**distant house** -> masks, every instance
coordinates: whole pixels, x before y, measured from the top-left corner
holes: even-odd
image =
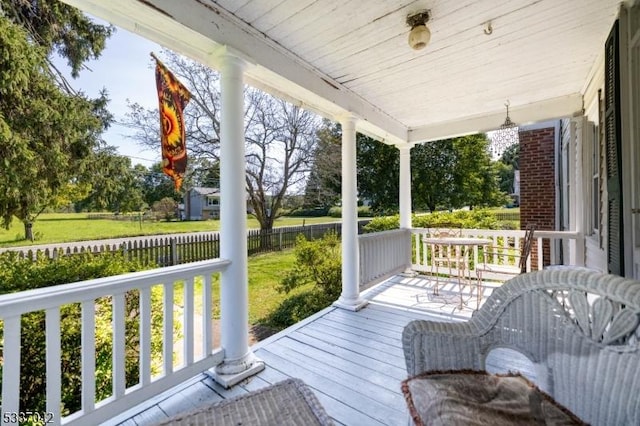
[[[186,191],[184,197],[184,220],[197,220],[220,219],[220,191],[218,188],[204,187],[194,187]],[[253,210],[247,197],[247,213],[251,213]]]
[[[197,220],[218,219],[220,216],[220,192],[218,188],[200,187],[194,187],[186,191],[184,197],[184,216],[186,220]]]

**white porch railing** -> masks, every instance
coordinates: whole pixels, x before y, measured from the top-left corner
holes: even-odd
[[[495,247],[502,247],[503,250],[494,251],[493,263],[515,264],[519,260],[512,255],[520,253],[525,233],[525,230],[498,230],[476,229],[461,229],[462,236],[481,238],[491,240],[491,245]],[[535,250],[536,263],[532,264],[534,256],[530,256],[527,263],[527,270],[542,270],[544,266],[544,246],[549,247],[548,259],[550,264],[562,264],[562,258],[569,259],[571,254],[566,252],[561,257],[557,242],[566,241],[573,241],[574,246],[580,243],[579,233],[563,231],[540,231],[534,233],[535,244],[533,250]],[[411,230],[412,236],[412,247],[411,268],[417,271],[430,272],[432,269],[430,251],[430,246],[424,242],[424,238],[432,234],[437,228],[415,228]],[[480,248],[476,246],[470,256],[471,264],[470,274],[475,277],[474,268],[481,259]],[[565,243],[565,250],[569,245]]]
[[[46,392],[46,410],[52,424],[98,424],[194,376],[220,363],[224,357],[222,349],[214,348],[212,324],[212,274],[223,271],[231,262],[227,260],[217,259],[159,269],[9,294],[0,296],[0,318],[4,329],[2,383],[2,424],[15,424],[11,413],[20,413],[21,316],[31,312],[44,311],[46,320]],[[61,419],[61,307],[73,303],[81,304],[81,410]],[[112,313],[112,396],[96,402],[96,298],[111,297]],[[132,291],[139,294],[139,384],[127,388],[125,373],[126,309],[125,294]],[[152,363],[161,361],[152,359],[152,289],[155,285],[163,288],[162,313],[154,313],[162,315],[162,374],[152,377]],[[174,351],[177,341],[174,337],[174,328],[178,323],[174,317],[174,290],[177,284],[183,285],[182,332],[182,347],[176,354],[183,364],[176,366],[174,362]],[[196,277],[202,282],[200,314],[194,306]],[[202,315],[201,338],[194,338],[201,331],[193,325]]]
[[[359,244],[360,270],[360,288],[362,289],[375,283],[387,277],[405,270],[410,266],[411,246],[411,235],[409,230],[403,229],[399,229],[360,235],[358,238]]]

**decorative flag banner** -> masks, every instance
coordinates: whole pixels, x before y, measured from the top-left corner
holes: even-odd
[[[191,98],[191,94],[153,53],[150,54],[156,61],[156,82],[159,104],[161,131],[162,161],[163,172],[174,181],[176,192],[180,189],[186,169],[187,159],[185,131],[183,117],[183,110]]]

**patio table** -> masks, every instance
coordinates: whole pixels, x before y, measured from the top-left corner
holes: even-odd
[[[458,283],[460,295],[460,301],[459,308],[462,309],[464,302],[462,291],[463,289],[461,280],[464,279],[464,273],[466,269],[468,275],[467,282],[471,287],[471,280],[469,268],[469,253],[471,248],[491,244],[492,240],[483,238],[471,237],[427,237],[422,240],[424,244],[454,247],[458,247],[460,250],[454,251],[461,254],[461,258],[456,260],[457,263],[462,262],[462,268],[458,264],[457,273]],[[481,288],[478,287],[478,306],[480,302],[480,294]]]

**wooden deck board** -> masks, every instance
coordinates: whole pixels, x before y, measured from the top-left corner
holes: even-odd
[[[460,321],[468,319],[465,312],[460,315],[450,314],[455,305],[417,302],[416,295],[423,295],[431,291],[433,283],[424,277],[396,276],[362,294],[371,302],[368,306],[356,313],[331,307],[292,327],[255,345],[254,353],[266,363],[265,370],[230,389],[225,389],[204,374],[169,392],[118,417],[118,421],[128,426],[153,424],[176,413],[244,394],[292,377],[300,378],[312,389],[330,416],[340,425],[407,425],[407,408],[399,384],[407,376],[401,344],[402,329],[412,320]],[[499,355],[491,361],[495,366],[504,364]]]
[[[270,349],[271,353],[280,356],[292,363],[296,363],[311,372],[317,374],[322,377],[329,377],[331,381],[340,384],[346,388],[351,390],[352,395],[355,394],[358,401],[362,399],[360,395],[368,397],[372,402],[377,402],[386,409],[391,408],[401,412],[404,410],[404,400],[398,393],[379,386],[372,382],[362,378],[354,372],[350,373],[337,368],[332,365],[320,362],[315,362],[307,357],[302,353],[290,350],[284,346],[275,346]],[[322,381],[320,386],[316,388],[321,391],[326,382]],[[375,403],[369,405],[379,408]]]
[[[297,377],[301,379],[310,387],[334,398],[344,403],[369,417],[368,421],[375,420],[384,424],[393,424],[392,420],[403,415],[395,409],[379,402],[343,384],[340,377],[333,376],[325,377],[324,372],[316,370],[303,360],[296,360],[289,356],[282,356],[273,353],[266,349],[262,349],[256,354],[266,362],[273,365],[277,365],[280,371],[292,377]],[[280,352],[277,348],[273,350]]]
[[[133,421],[138,425],[143,425],[154,424],[164,420],[168,418],[167,414],[157,405],[153,405],[153,406],[147,409],[133,417]]]
[[[379,321],[374,321],[357,314],[358,313],[352,313],[342,310],[334,310],[323,317],[323,319],[330,320],[345,324],[365,330],[377,332],[380,335],[388,337],[395,338],[401,335],[404,326],[383,323]]]
[[[301,333],[295,333],[290,336],[292,340],[300,342],[312,350],[316,348],[340,357],[344,359],[348,359],[361,365],[367,365],[368,367],[398,380],[403,380],[406,376],[406,371],[404,364],[400,365],[390,364],[386,362],[380,361],[369,356],[360,354],[344,348],[321,341],[317,339],[311,338]]]
[[[403,407],[404,399],[397,392],[397,386],[392,386],[394,381],[391,377],[377,373],[366,367],[342,358],[318,351],[314,351],[290,339],[285,339],[280,345],[269,348],[272,352],[291,359],[299,360],[306,368],[339,380],[355,391],[363,393],[371,391],[371,398],[394,407]]]
[[[366,345],[362,345],[363,341],[357,342],[353,341],[348,338],[343,338],[336,335],[326,335],[323,330],[318,330],[310,327],[306,327],[299,331],[308,336],[331,343],[343,348],[392,365],[403,365],[404,361],[404,356],[397,354],[392,354],[378,350],[373,343]]]
[[[348,323],[338,322],[324,317],[314,322],[314,326],[319,327],[326,328],[327,332],[332,333],[341,333],[338,335],[353,335],[376,343],[373,344],[383,344],[391,348],[390,353],[398,354],[402,355],[401,351],[397,351],[397,344],[400,336],[389,337],[376,332],[357,327],[355,327]]]

